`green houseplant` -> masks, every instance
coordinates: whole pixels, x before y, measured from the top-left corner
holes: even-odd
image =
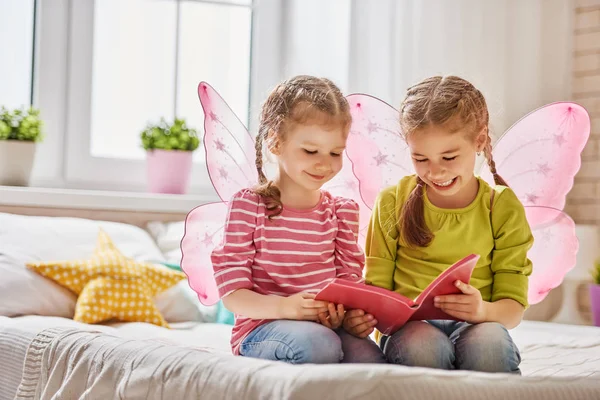
[[[172,124],[168,123],[163,117],[158,124],[149,124],[141,133],[141,138],[142,146],[146,151],[156,149],[186,151],[195,151],[199,146],[200,142],[195,129],[187,127],[185,119],[175,118]]]
[[[192,167],[192,154],[199,147],[200,143],[196,130],[187,126],[185,119],[177,118],[171,123],[162,118],[158,123],[151,123],[140,133],[141,144],[147,153],[147,170],[148,188],[150,192],[159,193],[184,194],[187,190]]]
[[[593,283],[597,285],[600,285],[600,259],[596,261],[593,270],[592,268],[592,273]]]
[[[43,138],[43,122],[41,118],[39,109],[31,108],[9,109],[3,106],[0,110],[0,185],[28,186],[29,182],[37,145]]]
[[[589,286],[590,304],[594,325],[600,327],[600,258],[595,263],[594,267],[591,272],[593,281]]]

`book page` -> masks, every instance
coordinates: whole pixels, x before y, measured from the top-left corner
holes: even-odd
[[[415,303],[422,304],[423,300],[432,294],[432,296],[458,293],[462,293],[455,285],[456,280],[460,280],[465,283],[469,282],[473,270],[480,256],[471,253],[470,255],[460,260],[444,271],[432,282],[428,286],[415,300]]]

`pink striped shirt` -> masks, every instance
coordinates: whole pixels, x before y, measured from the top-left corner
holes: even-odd
[[[229,212],[222,244],[214,250],[211,257],[216,281],[221,299],[239,288],[249,289],[264,295],[288,296],[299,292],[316,293],[334,277],[361,280],[364,263],[364,255],[357,243],[359,214],[358,204],[350,199],[335,197],[323,190],[320,202],[314,208],[306,210],[297,210],[285,207],[280,215],[269,220],[265,215],[266,207],[264,201],[249,189],[244,189],[233,196],[229,204]],[[259,326],[272,320],[255,320],[237,314],[231,340],[232,352],[238,356],[240,344],[246,335]]]

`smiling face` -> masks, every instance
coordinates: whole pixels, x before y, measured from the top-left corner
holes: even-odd
[[[469,204],[477,193],[478,183],[474,176],[476,153],[482,150],[487,134],[486,130],[481,131],[473,141],[472,134],[462,129],[452,131],[445,125],[438,126],[434,125],[429,125],[415,131],[407,137],[407,141],[410,148],[413,162],[417,174],[426,183],[428,197],[433,204],[444,207],[463,207]]]
[[[300,190],[310,192],[318,191],[323,185],[334,177],[342,168],[342,155],[346,145],[347,134],[343,128],[338,126],[331,127],[318,124],[295,124],[286,132],[284,141],[271,151],[278,157],[279,171],[279,184],[282,190],[293,187],[296,191]]]

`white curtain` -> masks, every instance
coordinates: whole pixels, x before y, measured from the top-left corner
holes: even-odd
[[[278,74],[271,74],[259,85],[263,91],[256,97],[266,96],[266,89],[281,79],[300,73],[331,77],[346,93],[362,92],[374,95],[397,107],[402,99],[406,88],[427,76],[455,74],[468,79],[485,94],[490,110],[493,128],[498,135],[526,113],[548,102],[568,99],[570,95],[572,20],[573,7],[570,0],[451,0],[293,0],[283,2],[280,43],[282,58],[279,62]]]

